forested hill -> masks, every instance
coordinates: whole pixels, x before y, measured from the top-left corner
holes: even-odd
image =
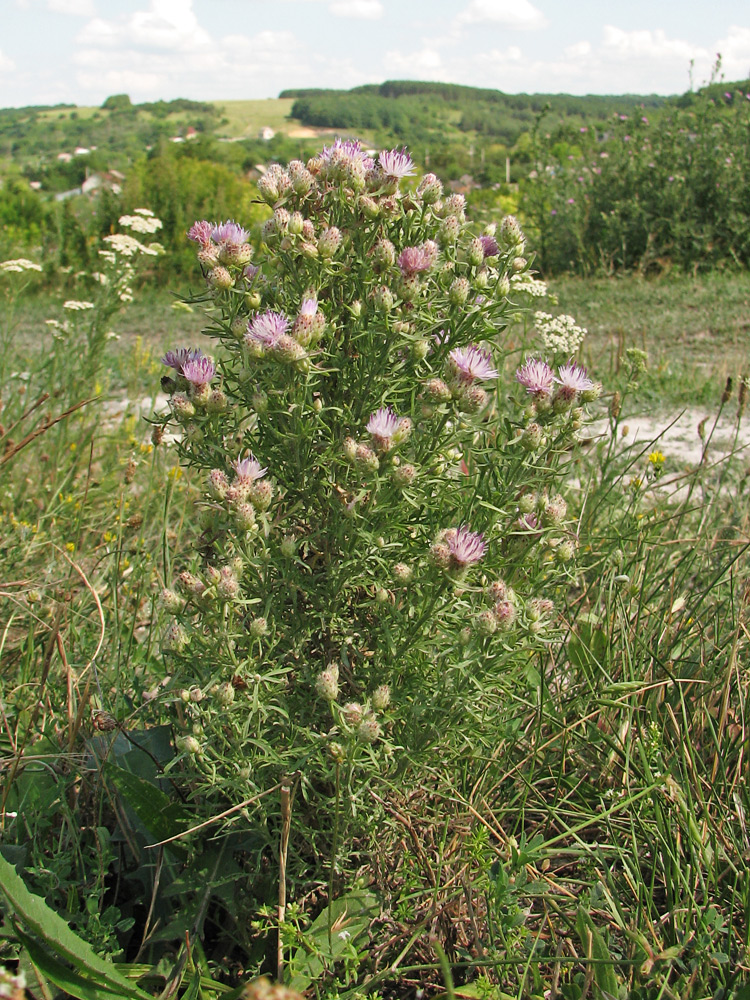
[[[284,90],[280,97],[294,100],[291,116],[309,126],[348,129],[385,130],[400,138],[427,138],[430,132],[447,124],[460,131],[493,138],[512,146],[521,134],[530,130],[537,116],[546,109],[548,113],[548,124],[579,121],[603,120],[616,113],[626,113],[636,105],[651,109],[662,107],[670,99],[657,95],[627,95],[508,94],[495,90],[443,83],[412,81],[388,81],[379,85],[365,85],[346,91],[314,88]]]

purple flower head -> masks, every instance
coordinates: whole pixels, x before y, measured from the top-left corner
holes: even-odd
[[[390,439],[400,426],[401,418],[389,407],[381,407],[371,415],[366,427],[367,431],[375,438],[386,439]]]
[[[537,532],[540,526],[538,517],[532,512],[523,514],[518,518],[517,525],[518,529],[525,532]]]
[[[471,383],[477,380],[487,380],[497,378],[499,373],[492,366],[492,360],[489,350],[480,348],[473,344],[463,348],[456,348],[449,353],[450,365],[461,382]]]
[[[415,171],[413,162],[406,149],[400,150],[393,149],[388,151],[381,151],[379,155],[378,160],[380,166],[386,176],[398,179],[413,175]]]
[[[587,370],[583,367],[576,364],[572,360],[566,365],[558,367],[558,376],[554,376],[554,381],[560,385],[563,392],[567,394],[572,394],[593,389],[594,383],[587,376]]]
[[[226,221],[213,227],[210,234],[212,239],[217,243],[223,243],[240,246],[248,242],[249,237],[249,233],[237,224],[231,221]]]
[[[553,371],[547,363],[540,359],[528,358],[524,364],[516,370],[516,380],[530,393],[537,395],[550,395],[553,386],[554,378]]]
[[[201,220],[195,222],[188,231],[187,235],[189,239],[199,244],[203,247],[207,247],[211,240],[211,234],[214,228],[214,224],[205,220]]]
[[[270,310],[258,315],[248,323],[247,337],[265,347],[270,348],[276,347],[279,341],[287,332],[289,325],[289,320],[282,314]]]
[[[489,235],[479,236],[480,241],[482,244],[484,256],[485,258],[499,255],[499,246],[495,238]]]
[[[481,560],[487,549],[481,533],[471,531],[469,527],[465,525],[455,529],[450,529],[445,535],[445,542],[448,546],[452,565],[458,569],[463,569]]]
[[[194,386],[208,385],[213,378],[216,372],[216,367],[214,361],[206,356],[187,361],[183,366],[182,371],[183,376]]]
[[[362,146],[360,140],[343,140],[337,137],[332,146],[324,147],[320,154],[322,160],[328,163],[337,160],[346,160],[359,159],[363,158]]]
[[[180,348],[175,351],[167,351],[163,358],[161,359],[162,363],[172,368],[179,374],[183,374],[183,369],[185,364],[192,361],[196,361],[202,358],[204,353],[199,349]]]
[[[432,265],[433,262],[431,253],[423,246],[411,246],[404,249],[398,257],[398,263],[403,275],[408,277],[414,274],[428,270]]]
[[[251,454],[242,459],[237,459],[232,465],[236,473],[237,479],[244,483],[250,483],[262,478],[268,470],[261,467],[257,459]]]
[[[252,283],[260,271],[260,267],[257,266],[251,263],[246,266],[243,271],[243,276],[248,282]]]
[[[300,305],[299,316],[309,316],[311,317],[316,315],[318,310],[318,304],[316,299],[312,297],[304,299]]]

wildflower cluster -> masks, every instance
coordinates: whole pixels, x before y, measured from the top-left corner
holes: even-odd
[[[534,315],[534,323],[539,334],[543,351],[552,355],[569,357],[575,354],[579,348],[587,332],[585,328],[578,326],[572,316],[564,314],[556,316],[538,310]]]
[[[172,618],[162,643],[173,681],[167,690],[183,728],[183,748],[213,782],[229,783],[249,766],[259,788],[266,771],[359,759],[404,741],[424,695],[437,696],[443,675],[484,677],[504,660],[555,634],[554,592],[569,579],[577,542],[561,494],[568,449],[598,388],[578,365],[533,357],[517,371],[528,397],[507,410],[505,325],[539,291],[526,254],[526,238],[513,216],[476,234],[467,221],[463,196],[445,193],[432,173],[410,182],[416,168],[405,149],[369,153],[356,141],[338,140],[310,160],[270,165],[257,186],[270,211],[257,251],[239,222],[198,220],[188,230],[206,284],[196,300],[214,309],[212,357],[186,345],[163,356],[169,405],[159,424],[177,423],[176,445],[184,463],[202,471],[201,534],[171,553],[176,578],[167,582],[162,604]],[[220,753],[229,716],[237,718],[230,751]],[[451,698],[469,698],[474,684],[460,686]],[[196,688],[202,698],[174,696]],[[280,742],[277,720],[289,737]]]

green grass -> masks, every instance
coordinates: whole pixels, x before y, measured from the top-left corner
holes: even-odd
[[[653,279],[646,279],[633,275],[584,279],[558,276],[550,281],[550,291],[559,296],[559,311],[572,314],[588,331],[582,353],[598,378],[605,383],[617,373],[626,348],[633,347],[648,351],[650,376],[644,387],[649,399],[662,410],[713,402],[730,376],[735,381],[750,371],[747,347],[750,330],[750,291],[746,273],[714,272],[693,277],[677,273]]]
[[[747,678],[748,564],[747,490],[740,464],[697,468],[679,501],[631,484],[632,460],[603,446],[576,461],[583,489],[578,500],[579,565],[560,615],[562,638],[530,657],[523,675],[498,672],[487,704],[504,706],[501,724],[490,709],[464,719],[445,691],[426,692],[418,748],[401,749],[385,775],[346,794],[381,796],[372,836],[341,869],[356,869],[383,903],[385,916],[349,956],[350,983],[329,984],[325,997],[347,996],[356,981],[398,997],[423,987],[435,995],[530,1000],[737,998],[750,973],[745,758],[750,691]],[[101,403],[92,403],[45,430],[43,422],[91,393],[75,350],[60,352],[58,394],[28,412],[49,385],[44,365],[55,348],[44,319],[58,316],[62,299],[86,294],[73,290],[20,299],[10,342],[13,367],[31,373],[0,386],[3,401],[0,463],[0,704],[3,715],[0,752],[9,769],[3,849],[25,869],[24,878],[102,954],[114,954],[129,917],[136,917],[135,943],[144,932],[143,888],[153,889],[158,922],[184,911],[190,923],[207,891],[204,938],[195,944],[204,973],[225,982],[248,976],[263,957],[263,937],[273,939],[277,856],[266,851],[257,876],[252,875],[253,825],[239,817],[226,858],[218,848],[220,826],[190,841],[187,855],[164,855],[162,895],[139,821],[149,808],[137,779],[157,783],[153,759],[127,742],[118,725],[158,760],[169,760],[173,708],[150,698],[165,679],[159,643],[167,619],[157,597],[185,540],[198,537],[190,476],[176,471],[176,453],[166,442],[151,450],[144,421],[108,419]],[[597,378],[606,384],[629,346],[649,350],[654,373],[646,398],[667,411],[702,394],[713,400],[732,364],[741,368],[748,299],[743,276],[723,273],[694,279],[554,280],[561,307],[590,329],[584,352]],[[141,398],[157,390],[164,348],[200,344],[201,314],[173,312],[169,290],[145,288],[111,322],[120,339],[110,341],[99,381],[117,397]],[[291,914],[284,928],[288,955],[335,949],[324,930],[325,886],[290,884]],[[158,786],[174,817],[203,820],[205,803],[174,758]],[[161,972],[174,968],[174,948],[155,935],[133,976],[162,954]],[[254,954],[240,966],[233,954],[237,929],[253,923]],[[106,734],[93,724],[103,707],[114,716],[115,729]],[[247,904],[265,887],[271,904],[261,915]],[[111,769],[91,767],[92,753],[109,752]],[[13,448],[35,427],[43,432],[14,455]],[[116,825],[128,839],[123,845],[108,836]],[[0,961],[14,961],[4,941]]]
[[[290,120],[289,116],[294,101],[290,99],[267,99],[265,100],[250,100],[216,101],[212,102],[227,122],[219,126],[216,131],[217,136],[236,138],[257,138],[260,129],[267,125],[276,131],[287,134],[300,126],[299,122]]]

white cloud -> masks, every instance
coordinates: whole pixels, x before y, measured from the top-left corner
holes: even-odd
[[[750,27],[731,26],[726,37],[718,40],[715,44],[714,51],[722,54],[722,70],[727,80],[750,79]]]
[[[93,17],[96,13],[93,0],[47,0],[47,7],[50,11],[75,16],[82,16]]]
[[[154,49],[188,52],[207,47],[211,44],[210,35],[200,26],[192,8],[192,0],[150,0],[149,10],[138,10],[125,17],[113,21],[95,17],[86,25],[78,36],[78,42],[84,45],[117,47],[129,44]]]
[[[572,59],[582,58],[588,56],[591,52],[592,47],[590,42],[584,40],[564,48],[564,53],[567,58]]]
[[[404,53],[399,50],[391,50],[386,53],[384,59],[384,68],[387,75],[393,75],[402,78],[414,78],[442,80],[446,78],[441,55],[435,48],[425,47],[420,50],[408,53]]]
[[[541,11],[534,7],[530,0],[471,0],[467,8],[458,14],[454,22],[457,27],[473,24],[488,23],[500,24],[509,28],[536,29],[545,27],[548,23]]]
[[[13,71],[16,67],[14,61],[8,57],[0,50],[0,72],[9,72]]]
[[[346,17],[369,20],[375,20],[381,18],[384,12],[384,8],[380,0],[335,0],[329,4],[328,10],[334,15],[341,17]]]

